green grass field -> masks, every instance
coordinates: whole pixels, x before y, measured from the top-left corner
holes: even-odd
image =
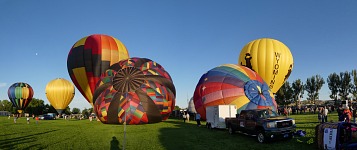
[[[210,130],[202,126],[198,128],[193,120],[187,123],[177,119],[169,119],[161,123],[141,125],[130,125],[126,126],[127,135],[125,149],[135,150],[148,149],[158,150],[163,149],[171,150],[192,149],[210,149],[214,150],[221,149],[242,149],[257,150],[262,149],[266,150],[289,149],[315,149],[315,145],[306,143],[308,140],[314,137],[314,127],[318,124],[317,119],[317,114],[309,114],[307,115],[293,115],[289,117],[296,118],[297,130],[303,130],[307,132],[307,136],[296,138],[289,140],[280,141],[263,144],[256,142],[255,137],[239,134],[229,135],[227,130]],[[91,122],[88,120],[40,120],[39,124],[35,124],[35,120],[31,119],[31,124],[26,124],[26,118],[20,118],[14,125],[13,118],[9,119],[6,117],[0,117],[0,149],[8,150],[19,149],[91,149],[95,150],[108,149],[123,149],[124,125],[106,125],[96,121]],[[334,113],[329,115],[329,120],[337,121],[337,115]]]

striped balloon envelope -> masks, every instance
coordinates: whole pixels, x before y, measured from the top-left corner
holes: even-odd
[[[34,92],[32,88],[29,84],[21,82],[19,82],[11,85],[8,90],[8,96],[14,107],[16,107],[17,111],[21,114],[24,109],[28,106],[31,101],[34,94]]]
[[[100,34],[94,34],[83,38],[76,42],[71,49],[68,55],[67,62],[67,66],[68,72],[74,84],[80,92],[91,105],[93,105],[93,100],[92,100],[95,89],[96,84],[100,79],[101,74],[107,70],[111,65],[120,61],[121,60],[130,58],[128,52],[125,46],[117,39],[111,36]]]
[[[93,96],[94,102],[94,109],[101,122],[107,124],[137,124],[156,123],[168,118],[175,106],[175,97],[176,93],[174,85],[170,76],[161,65],[149,59],[143,58],[132,58],[125,60],[123,60],[111,66],[106,72],[102,74],[101,79],[97,84],[97,88]]]
[[[273,94],[270,90],[268,86],[264,81],[257,73],[246,67],[233,64],[225,64],[210,70],[206,73],[202,75],[196,87],[193,98],[195,107],[197,112],[201,114],[202,119],[206,119],[206,106],[225,105],[237,105],[237,113],[240,113],[241,110],[248,109],[259,109],[268,108],[276,112],[277,105],[274,98]]]

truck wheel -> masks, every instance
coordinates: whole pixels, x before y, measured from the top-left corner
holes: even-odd
[[[264,143],[266,141],[264,133],[264,131],[259,131],[257,137],[257,141],[260,143]]]
[[[229,126],[228,129],[229,134],[231,134],[231,135],[235,133],[234,128],[233,130],[232,126]]]

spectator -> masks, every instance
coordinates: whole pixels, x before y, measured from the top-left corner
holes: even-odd
[[[356,107],[355,107],[352,112],[353,112],[353,123],[356,123],[357,112],[356,111]]]
[[[188,112],[186,114],[187,122],[189,122],[189,120],[190,116]]]
[[[26,121],[27,119],[27,124],[31,123],[30,122],[30,118],[28,116],[27,118]]]
[[[196,116],[196,118],[195,118],[197,122],[197,126],[200,127],[201,126],[200,119],[201,117],[199,113],[197,113]]]
[[[349,123],[352,117],[352,114],[350,110],[349,111],[349,107],[345,106],[342,115],[343,113],[344,121]]]
[[[182,116],[185,124],[186,120],[186,115],[184,111],[182,114]]]
[[[328,122],[328,117],[327,119],[329,111],[326,107],[325,105],[324,110],[324,114],[323,112],[324,117],[323,117],[325,120],[325,122]]]
[[[317,111],[318,115],[318,122],[321,123],[323,122],[321,121],[322,119],[321,111],[319,110]]]
[[[37,124],[38,124],[39,118],[38,116],[35,117],[36,123]]]
[[[16,125],[17,119],[17,115],[14,115],[14,122]]]

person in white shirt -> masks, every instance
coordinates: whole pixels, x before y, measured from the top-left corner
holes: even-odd
[[[187,111],[186,116],[187,122],[189,122],[189,120],[190,116],[188,112]]]
[[[327,118],[328,114],[328,110],[325,105],[323,116],[324,115],[325,122],[329,121],[328,120]]]

